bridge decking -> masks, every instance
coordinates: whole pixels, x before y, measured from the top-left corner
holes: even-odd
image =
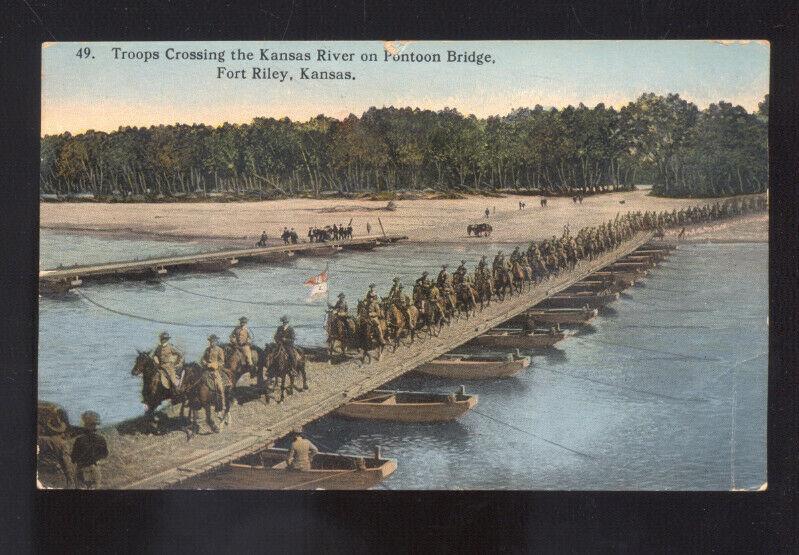
[[[194,264],[248,258],[292,252],[301,252],[325,249],[333,247],[349,248],[398,242],[408,237],[399,235],[373,235],[344,240],[336,240],[319,243],[305,243],[236,249],[232,249],[178,256],[173,256],[68,267],[43,270],[38,273],[40,281],[56,282],[62,280],[73,279],[77,277],[98,276],[132,273],[178,266],[189,267]]]
[[[595,260],[580,262],[575,269],[501,302],[494,302],[469,320],[461,319],[444,328],[438,337],[419,337],[413,345],[400,347],[395,354],[385,350],[382,360],[363,365],[354,361],[340,364],[312,363],[308,366],[309,390],[286,398],[285,403],[265,405],[260,399],[233,406],[231,426],[222,428],[221,433],[194,436],[189,442],[182,431],[172,431],[160,436],[132,433],[135,420],[103,429],[103,433],[108,440],[110,455],[103,464],[104,488],[143,489],[164,488],[227,463],[241,456],[261,449],[290,432],[292,428],[318,419],[356,396],[374,389],[422,364],[430,361],[526,310],[648,242],[652,237],[652,233],[641,233],[618,249]],[[390,453],[394,457],[401,457],[401,453]]]

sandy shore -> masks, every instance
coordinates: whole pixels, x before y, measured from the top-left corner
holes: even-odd
[[[396,201],[396,211],[384,210],[386,203],[375,201],[301,199],[236,203],[161,203],[157,204],[41,203],[40,225],[43,229],[117,236],[157,238],[175,240],[205,240],[230,244],[251,245],[265,229],[271,238],[276,238],[284,227],[294,227],[303,239],[309,227],[336,223],[346,225],[351,218],[355,236],[366,235],[367,221],[371,226],[371,234],[380,233],[380,221],[387,234],[401,234],[416,242],[457,243],[484,240],[466,237],[466,224],[488,222],[493,226],[492,242],[519,243],[562,233],[565,223],[573,230],[601,223],[629,211],[664,210],[712,203],[715,199],[668,199],[649,196],[646,190],[587,197],[582,204],[574,204],[570,198],[549,198],[547,208],[540,207],[539,197],[511,196],[504,198],[473,198],[453,200],[418,200]],[[729,224],[722,230],[692,230],[691,238],[702,241],[713,240],[767,241],[767,216],[759,216],[746,223]],[[492,211],[488,219],[483,213],[487,207]],[[519,202],[526,202],[527,208],[519,210]]]
[[[734,243],[768,243],[768,214],[759,214],[752,216],[747,216],[709,226],[699,226],[687,229],[681,240],[689,242]]]

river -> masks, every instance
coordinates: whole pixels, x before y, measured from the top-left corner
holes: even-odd
[[[478,407],[455,423],[419,425],[356,422],[327,416],[307,426],[308,435],[323,450],[365,454],[380,444],[385,455],[399,459],[398,470],[379,487],[390,489],[722,490],[759,487],[766,479],[767,349],[767,244],[684,244],[640,285],[628,290],[587,327],[548,350],[532,352],[533,365],[516,378],[465,383],[468,391],[480,395]],[[349,253],[328,258],[297,258],[285,265],[249,265],[219,274],[173,275],[163,283],[128,282],[91,285],[63,300],[40,299],[39,398],[63,404],[74,422],[88,408],[99,411],[107,425],[141,414],[140,380],[129,374],[136,350],[154,347],[158,333],[166,328],[189,359],[199,358],[210,332],[226,337],[241,315],[247,315],[259,345],[270,339],[281,315],[289,315],[303,345],[323,345],[324,303],[307,303],[305,280],[328,267],[331,299],[343,291],[353,305],[373,281],[385,295],[395,274],[409,286],[424,268],[434,275],[443,261],[453,270],[463,257],[472,268],[480,256],[508,246],[476,243],[459,247],[396,245],[365,253]],[[41,267],[201,251],[197,244],[101,238],[41,232]],[[445,380],[408,374],[388,385],[405,390],[454,391],[458,384]]]

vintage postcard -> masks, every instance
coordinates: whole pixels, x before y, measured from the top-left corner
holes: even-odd
[[[53,42],[42,45],[37,473],[39,489],[139,489],[766,490],[769,52],[765,40],[695,41]]]

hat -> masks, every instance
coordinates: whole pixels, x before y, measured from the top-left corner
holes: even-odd
[[[242,316],[239,320],[240,323],[246,323],[248,322],[248,318],[244,316]]]
[[[167,340],[171,338],[170,334],[168,332],[164,331],[159,335],[159,339],[163,340],[166,339],[168,339]]]
[[[296,427],[292,429],[291,433],[295,435],[302,435],[303,432],[301,427]]]
[[[465,260],[461,260],[461,264],[463,265],[467,263],[466,262]]]
[[[400,278],[398,277],[394,277],[393,280],[395,282],[399,282],[400,280]]]
[[[288,323],[289,320],[287,316],[286,315],[282,315],[284,316],[281,316],[280,321],[284,323]]]
[[[338,294],[338,298],[344,298],[345,296],[346,295],[342,292]]]
[[[427,271],[423,271],[422,274],[422,276],[427,276],[428,274],[428,272]]]
[[[374,283],[370,283],[369,287],[371,288],[375,288],[376,286],[376,284]]]
[[[215,334],[210,334],[212,335],[208,336],[208,341],[218,341],[219,339],[219,337]]]
[[[443,264],[442,267],[442,269],[446,269],[448,266],[447,264]]]
[[[62,433],[66,431],[68,427],[67,423],[61,418],[54,414],[49,416],[45,423],[45,427],[53,434],[58,434]]]
[[[100,422],[100,418],[99,414],[95,412],[90,410],[83,413],[82,412],[81,419],[84,427],[89,428],[93,428],[99,426]]]

